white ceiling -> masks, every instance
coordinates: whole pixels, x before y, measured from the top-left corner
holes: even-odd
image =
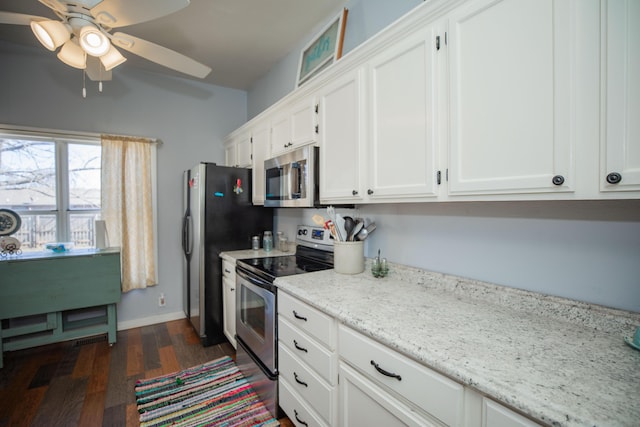
[[[181,53],[209,66],[213,71],[203,80],[209,83],[244,90],[248,90],[255,81],[264,75],[279,61],[320,25],[329,21],[333,15],[338,13],[347,0],[191,0],[190,5],[176,13],[151,21],[120,28],[118,30],[163,46]],[[54,55],[39,43],[28,26],[0,25],[0,39],[21,45],[32,46],[41,49],[43,55]],[[37,0],[0,0],[0,10],[56,18],[52,11]],[[189,77],[140,58],[131,53],[123,51],[128,60],[113,71],[116,75],[119,67],[134,67],[165,74]]]

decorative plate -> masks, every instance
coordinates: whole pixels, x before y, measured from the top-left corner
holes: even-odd
[[[627,336],[626,337],[625,335],[624,340],[628,345],[637,350],[640,350],[640,346],[639,346],[634,343],[633,337]]]
[[[7,209],[0,209],[0,236],[5,236],[10,235],[18,231],[21,225],[21,219],[17,213],[11,210]]]
[[[0,251],[4,253],[9,253],[11,254],[16,253],[20,250],[21,243],[19,240],[13,237],[0,237]]]

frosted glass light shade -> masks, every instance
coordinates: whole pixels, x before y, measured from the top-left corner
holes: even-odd
[[[80,46],[73,41],[70,40],[65,43],[60,51],[57,56],[61,61],[70,66],[75,68],[82,69],[86,69],[86,54]]]
[[[32,20],[30,24],[32,30],[36,37],[48,50],[53,51],[70,39],[70,31],[62,22],[53,20],[41,21]]]
[[[107,37],[97,28],[88,24],[80,30],[80,45],[85,52],[90,55],[99,57],[106,54],[108,52],[111,45]]]
[[[120,54],[120,52],[112,45],[107,53],[100,57],[100,61],[101,61],[106,71],[108,71],[114,68],[125,61],[126,61],[126,58]]]

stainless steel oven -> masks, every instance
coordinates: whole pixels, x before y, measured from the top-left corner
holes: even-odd
[[[238,260],[236,268],[236,330],[237,348],[236,363],[274,417],[279,418],[278,397],[277,302],[277,289],[274,283],[277,277],[301,274],[333,268],[333,244],[328,231],[317,227],[299,226],[296,238],[297,246],[295,255],[245,259]]]

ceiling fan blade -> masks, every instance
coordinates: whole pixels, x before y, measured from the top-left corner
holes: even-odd
[[[30,25],[31,20],[38,20],[36,21],[44,20],[48,20],[49,18],[38,16],[9,12],[0,11],[0,24],[26,25]]]
[[[211,72],[211,68],[175,51],[166,48],[148,41],[123,33],[118,32],[113,34],[111,40],[113,44],[146,59],[171,69],[199,78],[204,78]]]
[[[116,28],[152,20],[171,14],[189,5],[190,0],[104,0],[90,10],[97,23],[112,28]]]

